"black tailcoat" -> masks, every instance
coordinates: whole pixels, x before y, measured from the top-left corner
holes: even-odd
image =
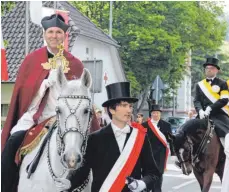
[[[161,173],[165,172],[164,171],[164,168],[166,156],[166,148],[161,142],[151,129],[149,126],[148,121],[147,121],[142,124],[143,126],[143,127],[147,128],[147,133],[151,146],[153,154],[154,157],[157,165]],[[163,120],[159,120],[158,125],[158,126],[160,130],[165,136],[168,142],[168,133],[172,133],[171,126],[171,124]]]
[[[93,177],[92,192],[98,192],[113,166],[120,155],[119,148],[112,129],[111,124],[93,133],[89,136],[87,148],[85,158],[85,163],[83,167],[74,173],[73,177],[71,179],[72,189],[76,188],[76,187],[83,183],[88,174],[90,169],[92,169]],[[142,179],[146,184],[148,190],[152,189],[156,179],[158,179],[161,175],[155,163],[155,161],[152,155],[150,144],[146,135],[144,143],[139,157],[131,175],[130,176],[136,179]],[[123,192],[130,191],[126,185],[122,191]],[[132,131],[132,127],[131,132],[127,134],[125,145]]]
[[[212,109],[212,110],[210,114],[210,117],[214,122],[216,126],[216,132],[219,137],[223,137],[229,130],[229,117],[221,108],[228,104],[228,98],[223,98],[218,100],[214,103],[208,99],[208,98],[203,92],[197,82],[196,87],[196,91],[194,101],[194,105],[197,112],[199,115],[199,110],[203,109],[204,111],[209,105]],[[216,85],[220,87],[218,94],[220,94],[221,91],[227,91],[228,89],[226,82],[226,81],[220,79],[216,77],[215,77],[211,84],[211,86]]]

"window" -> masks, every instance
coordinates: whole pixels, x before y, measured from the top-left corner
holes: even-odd
[[[1,130],[5,122],[6,118],[9,108],[9,104],[1,104]]]
[[[1,117],[6,117],[9,109],[9,104],[1,104]]]
[[[91,74],[92,78],[92,83],[91,92],[96,93],[100,93],[102,90],[102,86],[103,70],[103,64],[102,60],[86,60],[88,61],[83,61],[84,66],[88,69]]]

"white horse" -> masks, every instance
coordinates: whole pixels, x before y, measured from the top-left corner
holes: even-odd
[[[57,105],[56,115],[57,121],[57,128],[53,130],[52,134],[45,147],[35,172],[28,179],[27,167],[32,162],[38,151],[45,136],[43,138],[39,145],[30,153],[25,156],[20,167],[20,175],[18,188],[18,192],[56,192],[60,191],[57,185],[60,184],[60,178],[67,178],[70,172],[77,169],[81,166],[86,148],[87,138],[91,124],[92,112],[92,107],[90,91],[89,91],[92,83],[92,79],[88,70],[84,69],[80,79],[77,80],[67,81],[61,67],[59,67],[57,73],[57,83],[60,83],[61,91]],[[90,184],[83,190],[86,191],[90,191]],[[77,190],[75,191],[81,191],[82,188]]]

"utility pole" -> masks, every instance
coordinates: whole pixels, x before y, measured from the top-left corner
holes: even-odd
[[[112,9],[113,3],[114,2],[110,1],[110,8],[109,21],[109,36],[112,37],[112,19],[113,21],[112,16]]]
[[[58,2],[54,1],[54,11],[56,11],[57,7],[57,3]]]
[[[25,13],[26,11],[25,17],[26,15],[25,22],[25,56],[28,54],[29,50],[29,1],[24,2],[26,3],[25,10],[26,8]]]
[[[156,104],[158,104],[158,98],[159,86],[158,88],[159,80],[159,76],[157,76],[156,79]]]

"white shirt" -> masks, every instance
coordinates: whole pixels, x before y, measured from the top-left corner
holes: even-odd
[[[55,83],[51,86],[50,85],[48,81],[48,79],[44,79],[37,93],[33,99],[27,111],[22,116],[18,121],[17,123],[12,129],[10,133],[12,134],[18,131],[24,130],[28,130],[30,128],[34,125],[33,116],[37,111],[40,103],[45,94],[45,92],[49,86],[50,89],[49,96],[48,95],[47,103],[41,115],[38,120],[38,123],[40,123],[56,114],[55,109],[55,108],[57,104],[57,99],[60,93],[60,86]]]
[[[111,122],[111,126],[115,136],[119,149],[120,153],[122,152],[126,138],[126,134],[130,132],[130,128],[129,125],[127,125],[123,128],[122,129],[117,127],[114,123]]]
[[[151,121],[154,127],[158,129],[159,129],[158,124],[159,121],[154,121],[156,120],[151,119]]]

